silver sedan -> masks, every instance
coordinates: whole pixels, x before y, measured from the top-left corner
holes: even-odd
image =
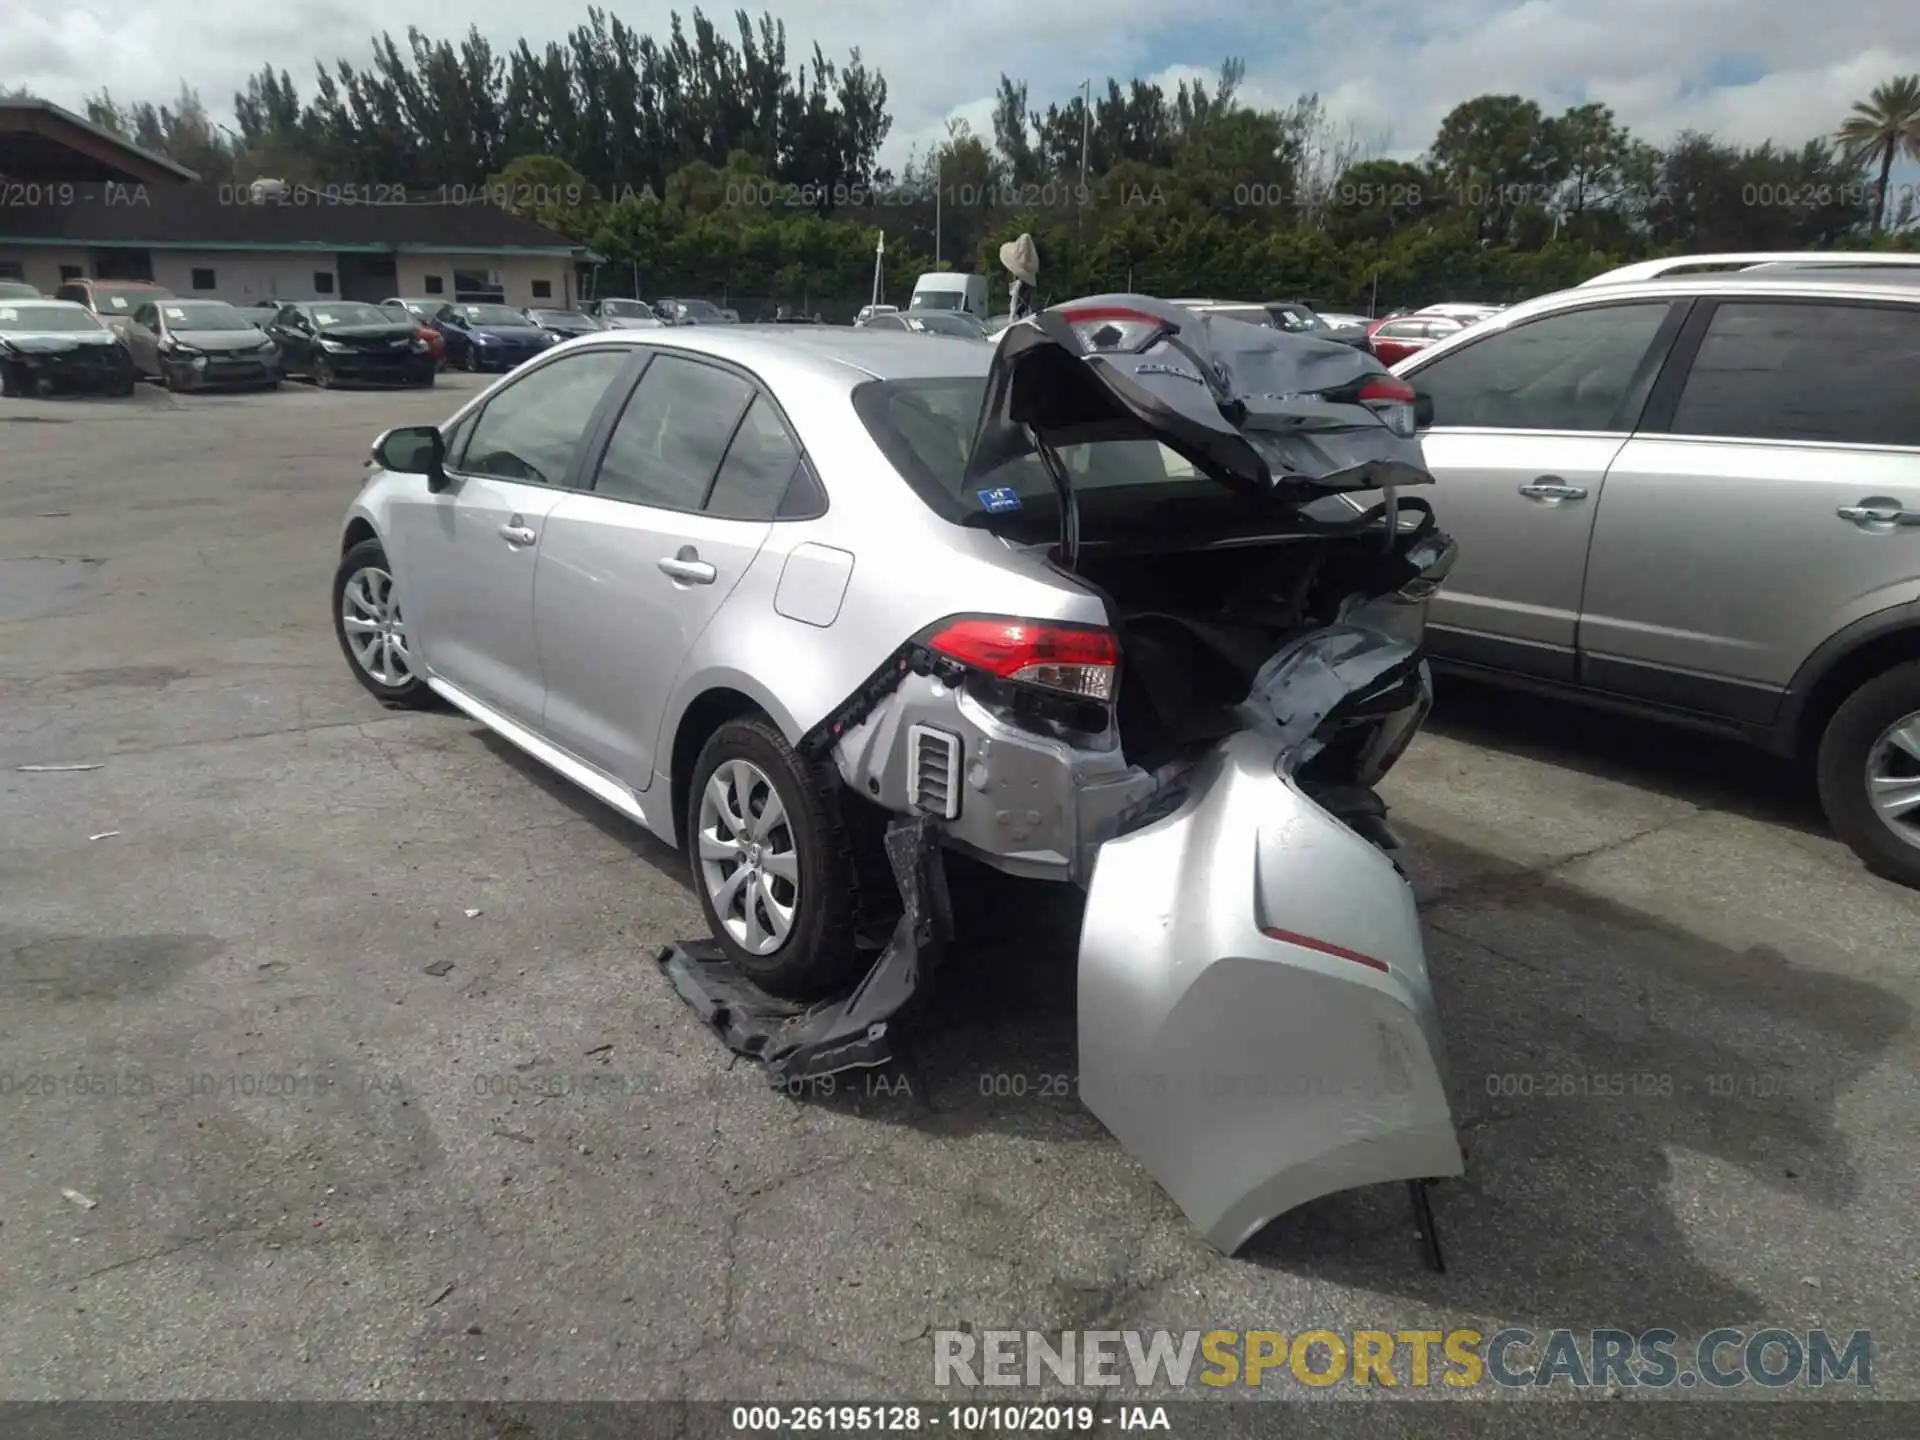
[[[360,683],[392,706],[446,700],[686,854],[720,962],[764,992],[808,999],[886,970],[934,934],[921,840],[1014,874],[1088,889],[1080,968],[1082,1096],[1223,1249],[1233,1250],[1273,1215],[1334,1188],[1459,1172],[1417,916],[1371,788],[1413,737],[1429,701],[1418,647],[1426,597],[1451,561],[1451,541],[1388,503],[1341,523],[1309,514],[1313,500],[1424,484],[1411,390],[1362,353],[1119,295],[1074,303],[1009,328],[997,346],[925,335],[723,326],[601,332],[555,347],[436,426],[389,431],[345,524],[333,600],[339,638]],[[1285,1082],[1311,1073],[1326,1082],[1297,1094]]]

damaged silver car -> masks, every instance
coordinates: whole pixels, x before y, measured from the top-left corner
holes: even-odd
[[[1335,1189],[1461,1172],[1415,906],[1374,787],[1417,733],[1431,696],[1419,649],[1427,604],[1454,552],[1423,499],[1414,392],[1361,352],[1125,295],[1077,300],[1012,325],[994,346],[873,332],[702,327],[599,333],[559,346],[482,394],[444,426],[389,431],[344,532],[332,606],[342,647],[362,684],[390,705],[445,699],[686,852],[713,937],[662,957],[671,980],[731,1044],[790,1077],[879,1062],[943,957],[952,921],[943,854],[1088,891],[1078,962],[1081,1095],[1217,1246],[1231,1252],[1274,1215]]]

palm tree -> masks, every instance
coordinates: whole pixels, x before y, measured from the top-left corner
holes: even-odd
[[[1837,132],[1837,138],[1850,162],[1861,167],[1877,159],[1879,171],[1876,190],[1875,228],[1884,230],[1887,220],[1889,186],[1892,167],[1901,152],[1920,161],[1920,75],[1909,75],[1895,77],[1875,87],[1867,100],[1853,103],[1852,112]]]

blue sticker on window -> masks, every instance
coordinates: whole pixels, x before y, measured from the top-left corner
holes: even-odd
[[[1016,510],[1022,508],[1022,499],[1017,491],[1009,487],[997,487],[978,491],[977,495],[980,503],[984,510],[994,513]]]

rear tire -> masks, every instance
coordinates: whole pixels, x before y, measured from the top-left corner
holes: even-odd
[[[370,538],[353,546],[342,556],[331,587],[333,620],[337,638],[357,681],[389,708],[425,709],[433,703],[433,693],[421,676],[416,643],[405,626],[396,595],[391,567],[379,540]],[[398,649],[379,643],[397,634]]]
[[[1920,661],[1896,666],[1857,688],[1836,710],[1820,739],[1816,767],[1820,799],[1833,830],[1876,874],[1920,889],[1920,804],[1898,815],[1885,815],[1875,807],[1871,773],[1881,776],[1881,790],[1902,789],[1900,781],[1914,779],[1914,794],[1920,798],[1920,756],[1909,747],[1920,747]],[[1891,738],[1898,732],[1905,742]]]
[[[810,998],[854,977],[872,957],[856,948],[858,895],[853,849],[838,807],[823,787],[839,784],[838,776],[804,762],[770,721],[758,715],[727,721],[708,739],[695,764],[688,793],[685,847],[701,907],[714,938],[737,968],[770,994],[793,999]],[[777,802],[779,817],[769,825],[765,819]],[[782,914],[789,916],[784,933],[779,930]]]

